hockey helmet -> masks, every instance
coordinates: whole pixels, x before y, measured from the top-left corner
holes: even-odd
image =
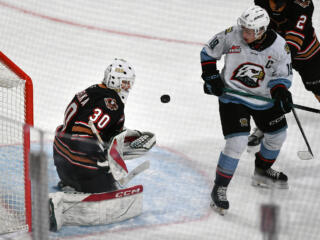
[[[132,66],[125,60],[116,58],[106,69],[104,75],[103,83],[109,88],[115,90],[119,95],[123,103],[127,103],[126,102],[129,92],[132,88],[134,84],[135,78],[135,72]]]
[[[259,6],[252,6],[243,12],[241,16],[238,19],[238,25],[247,29],[251,29],[254,30],[255,36],[256,39],[260,36],[266,31],[268,26],[270,22],[270,19],[268,13],[264,9]]]

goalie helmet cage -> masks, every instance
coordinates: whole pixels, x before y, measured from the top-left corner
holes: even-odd
[[[4,54],[0,50],[0,116],[1,120],[0,133],[0,169],[1,176],[0,181],[0,234],[24,230],[31,232],[31,185],[29,173],[30,132],[30,126],[33,126],[33,87],[31,78]]]

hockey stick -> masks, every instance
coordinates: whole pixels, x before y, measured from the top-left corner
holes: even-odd
[[[298,151],[297,153],[300,159],[304,160],[308,160],[313,159],[314,156],[305,134],[300,121],[296,112],[294,108],[292,108],[292,111],[301,133],[307,146],[308,150],[309,151]]]
[[[131,171],[129,172],[127,176],[122,178],[119,180],[118,181],[122,186],[126,185],[129,181],[131,181],[134,177],[150,167],[150,162],[148,159],[140,164]]]
[[[88,124],[93,133],[96,137],[98,141],[98,144],[101,150],[104,151],[106,148],[105,144],[102,139],[96,128],[91,120],[89,120]]]
[[[123,186],[127,184],[130,181],[136,176],[145,170],[149,168],[150,164],[150,162],[148,159],[140,164],[131,171],[124,177],[118,180],[118,183]],[[103,151],[105,151],[105,145],[100,135],[97,130],[92,121],[89,121],[89,126],[96,137],[98,141],[100,149]]]
[[[254,95],[252,94],[239,91],[227,88],[223,88],[224,92],[232,93],[238,95],[247,97],[251,98],[268,102],[274,102],[274,100],[272,99],[261,96]],[[295,104],[291,105],[295,108],[302,110],[303,110],[316,113],[320,113],[320,110],[318,109],[313,108],[301,105]]]
[[[313,159],[313,153],[310,146],[303,129],[300,121],[296,113],[294,108],[302,109],[304,110],[311,111],[306,109],[312,109],[312,112],[316,112],[313,110],[317,110],[320,114],[320,110],[314,109],[299,105],[293,104],[292,113],[293,111],[294,116],[300,131],[303,137],[308,149],[308,151],[298,151],[297,153],[298,157],[302,160],[308,160]],[[274,100],[269,98],[261,97],[263,96],[258,96],[247,93],[241,92],[236,90],[225,88],[224,87],[224,92],[227,92],[235,94],[252,98],[268,102],[274,102]]]

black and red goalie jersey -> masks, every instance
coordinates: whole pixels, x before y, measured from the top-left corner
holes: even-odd
[[[93,122],[104,142],[108,142],[111,138],[123,129],[125,119],[124,114],[124,105],[116,91],[108,88],[103,84],[96,84],[76,94],[65,110],[64,124],[59,126],[56,130],[56,134],[54,144],[54,154],[58,154],[72,164],[81,167],[93,170],[98,169],[97,162],[103,155],[88,124],[90,120]]]

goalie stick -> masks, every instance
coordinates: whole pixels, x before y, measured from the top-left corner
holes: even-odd
[[[147,160],[141,163],[137,166],[124,177],[118,180],[118,183],[122,186],[124,186],[129,182],[136,176],[150,167],[150,162],[151,161]],[[96,137],[98,141],[98,144],[101,150],[104,151],[105,151],[106,147],[104,143],[93,122],[90,120],[88,124],[91,129],[93,133]]]
[[[131,171],[128,174],[128,175],[118,180],[118,181],[120,184],[120,185],[124,186],[134,178],[134,177],[150,167],[150,162],[148,159],[140,164]]]
[[[310,146],[299,119],[294,108],[296,108],[317,113],[320,113],[320,110],[307,107],[301,105],[293,104],[292,105],[292,110],[293,114],[306,145],[307,145],[308,151],[298,151],[297,153],[298,157],[302,160],[309,160],[314,158],[313,153]],[[274,100],[269,98],[264,97],[251,94],[227,88],[223,88],[224,92],[227,92],[232,93],[238,95],[247,97],[268,102],[274,102]]]

